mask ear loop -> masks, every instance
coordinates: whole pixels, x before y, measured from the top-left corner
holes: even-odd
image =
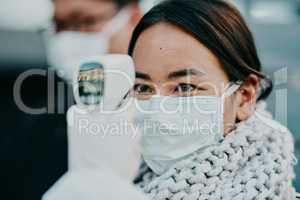
[[[222,103],[221,108],[221,113],[225,114],[224,113],[224,106],[225,98],[230,96],[234,94],[241,86],[242,85],[242,81],[236,81],[238,82],[233,82],[229,84],[226,88],[224,93],[222,94],[221,99]]]
[[[221,98],[221,103],[220,108],[222,117],[221,124],[221,129],[223,133],[224,127],[224,120],[223,122],[224,110],[225,98],[230,96],[234,94],[241,86],[242,85],[242,81],[239,81],[235,82],[229,83],[225,90],[225,91],[220,98]]]
[[[239,82],[230,83],[225,90],[225,91],[222,96],[222,98],[225,98],[230,96],[236,92],[241,86],[242,85],[242,81],[237,81]]]

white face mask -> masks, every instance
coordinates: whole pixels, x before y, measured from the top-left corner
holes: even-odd
[[[138,101],[138,109],[135,122],[141,134],[141,151],[144,159],[147,164],[155,173],[160,174],[164,173],[174,164],[180,160],[199,150],[199,151],[209,146],[217,144],[223,139],[223,115],[224,97],[231,96],[241,85],[235,84],[230,86],[222,96],[205,96],[179,97],[153,96],[150,100],[142,101]]]
[[[113,19],[104,26],[103,31],[95,33],[86,33],[82,32],[66,31],[58,33],[53,32],[46,35],[46,49],[48,61],[51,66],[56,69],[57,72],[60,77],[71,83],[73,79],[75,73],[77,73],[78,69],[79,62],[83,59],[87,57],[93,56],[97,56],[108,53],[109,41],[112,35],[122,29],[128,22],[130,18],[128,11],[124,9],[119,12]]]

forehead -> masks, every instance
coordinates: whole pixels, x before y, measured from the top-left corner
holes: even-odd
[[[206,47],[199,41],[190,34],[173,25],[162,22],[154,25],[145,30],[140,36],[136,44],[133,56],[137,71],[149,74],[158,78],[159,79],[165,78],[170,72],[189,67],[196,67],[208,74],[213,73],[216,75],[223,75],[221,64],[216,56]]]
[[[55,13],[55,17],[57,18],[64,19],[76,14],[81,15],[87,14],[91,15],[96,14],[94,15],[101,14],[105,14],[105,13],[109,14],[115,10],[116,8],[117,10],[117,5],[111,0],[54,0]]]

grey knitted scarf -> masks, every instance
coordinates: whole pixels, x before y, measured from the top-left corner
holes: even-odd
[[[229,200],[256,199],[260,200],[267,199],[272,200],[295,199],[295,192],[291,183],[294,176],[293,166],[295,163],[293,139],[289,131],[278,123],[271,119],[270,114],[265,111],[265,103],[260,103],[252,117],[245,121],[238,124],[234,130],[229,134],[221,144],[209,147],[203,151],[197,152],[172,166],[168,171],[160,176],[157,175],[143,162],[135,182],[151,199],[160,200],[203,200],[201,199],[216,200],[220,199]]]

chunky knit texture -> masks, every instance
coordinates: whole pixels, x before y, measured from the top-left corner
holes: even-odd
[[[167,172],[160,176],[157,175],[143,163],[135,182],[151,199],[160,200],[200,200],[204,199],[215,200],[221,199],[228,200],[256,199],[261,200],[265,199],[270,200],[295,199],[295,193],[291,183],[294,176],[293,166],[295,163],[293,139],[289,131],[278,123],[271,119],[270,114],[265,111],[265,103],[260,103],[252,117],[245,121],[238,124],[234,130],[229,134],[221,144],[209,147],[203,151],[197,152],[172,166]]]

